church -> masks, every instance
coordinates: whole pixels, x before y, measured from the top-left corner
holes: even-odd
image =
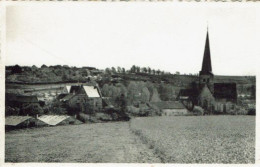
[[[199,77],[197,82],[191,84],[191,88],[187,89],[181,89],[177,98],[181,101],[186,104],[190,104],[192,105],[187,105],[190,110],[195,105],[201,106],[204,110],[206,110],[210,113],[224,113],[235,108],[237,101],[237,88],[236,83],[220,83],[214,82],[214,75],[212,70],[211,57],[209,35],[207,30],[206,40],[203,59],[201,71],[199,73]]]

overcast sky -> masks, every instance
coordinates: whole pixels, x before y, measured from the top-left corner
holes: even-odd
[[[208,23],[213,73],[219,75],[256,75],[256,57],[257,55],[256,30],[260,28],[256,23],[256,12],[254,8],[249,8],[236,6],[226,5],[226,7],[217,7],[196,5],[179,5],[168,3],[80,3],[74,5],[70,4],[48,4],[44,3],[37,5],[33,4],[27,5],[11,6],[7,7],[6,20],[6,65],[33,65],[40,66],[43,64],[49,65],[64,64],[71,66],[92,66],[103,69],[107,67],[118,66],[129,68],[134,64],[144,67],[149,66],[153,68],[173,72],[179,71],[182,73],[198,73],[201,68]]]

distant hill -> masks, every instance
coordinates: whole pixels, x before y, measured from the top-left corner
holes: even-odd
[[[155,71],[150,70],[150,74],[146,69],[146,72],[140,71],[140,66],[138,72],[132,72],[132,69],[125,71],[125,70],[118,72],[114,69],[115,70],[100,70],[93,67],[82,67],[82,68],[63,66],[58,65],[56,66],[50,66],[48,67],[44,65],[40,68],[35,67],[37,66],[27,67],[21,67],[17,65],[15,66],[6,66],[6,83],[9,84],[13,83],[20,84],[53,84],[66,83],[87,82],[94,81],[100,84],[101,86],[106,83],[122,83],[126,85],[131,81],[148,81],[152,83],[158,84],[162,83],[171,85],[180,88],[189,86],[192,82],[196,82],[199,79],[197,75],[179,75],[161,72]],[[215,82],[226,83],[234,82],[240,85],[250,86],[251,85],[255,85],[256,81],[256,76],[229,76],[215,75],[214,78]]]

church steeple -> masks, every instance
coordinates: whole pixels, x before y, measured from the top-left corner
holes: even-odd
[[[214,76],[212,72],[211,58],[210,49],[209,39],[208,28],[207,30],[206,41],[205,46],[203,60],[202,64],[202,68],[200,72],[199,71],[200,84],[206,83],[208,86],[213,82],[213,78]]]
[[[200,72],[200,75],[213,75],[212,73],[211,58],[210,49],[209,40],[208,29],[207,31],[206,42],[205,44],[204,55],[203,59],[202,68]]]

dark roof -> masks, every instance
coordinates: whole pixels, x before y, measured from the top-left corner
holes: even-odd
[[[156,102],[150,103],[155,105],[160,109],[185,109],[184,105],[180,102],[178,101],[159,101],[161,102]]]
[[[206,42],[204,52],[203,62],[202,64],[202,68],[200,72],[200,75],[213,75],[212,73],[211,58],[210,49],[209,40],[209,36],[207,31]]]
[[[10,102],[12,101],[24,103],[37,103],[39,102],[37,96],[29,96],[21,95],[11,94],[7,93],[6,96],[6,101],[10,101]]]
[[[69,93],[77,93],[75,94],[81,93],[85,93],[85,92],[82,85],[72,85]]]
[[[217,99],[225,98],[228,99],[237,99],[237,94],[236,83],[214,83],[214,97]]]
[[[65,101],[69,100],[76,95],[72,94],[67,94],[67,95],[60,99],[60,100]]]
[[[57,97],[58,100],[63,98],[69,94],[63,93],[61,95],[60,93]]]

